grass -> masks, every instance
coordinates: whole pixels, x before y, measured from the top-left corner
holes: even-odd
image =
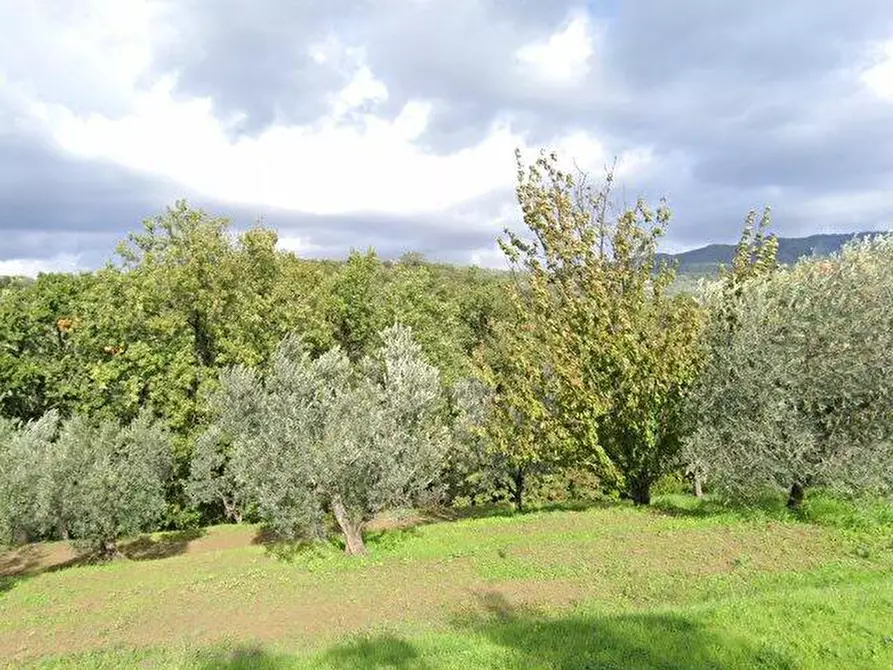
[[[224,526],[193,535],[143,537],[125,548],[129,559],[105,565],[76,566],[63,544],[0,556],[0,650],[0,662],[44,667],[297,668],[553,668],[893,668],[893,519],[886,505],[858,508],[818,498],[797,519],[780,509],[734,511],[680,496],[664,496],[651,510],[618,505],[472,518],[379,530],[369,533],[370,557],[350,560],[328,545],[283,556],[260,543],[255,528]]]

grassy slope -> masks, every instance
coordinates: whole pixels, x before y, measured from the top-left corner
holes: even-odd
[[[662,511],[619,506],[456,521],[388,531],[372,538],[369,559],[345,559],[333,548],[301,552],[284,562],[255,542],[253,528],[219,527],[196,539],[170,538],[131,546],[132,560],[101,566],[73,567],[0,582],[0,663],[41,659],[50,667],[312,668],[786,668],[893,668],[893,524],[850,530],[753,515],[746,517],[698,508],[682,498]],[[34,573],[47,557],[32,556]],[[6,569],[22,556],[5,556]],[[847,518],[845,525],[858,528],[860,519]],[[66,558],[56,547],[54,560]]]

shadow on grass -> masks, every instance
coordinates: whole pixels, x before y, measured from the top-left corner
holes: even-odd
[[[576,615],[550,616],[534,609],[514,606],[500,593],[492,591],[479,594],[477,611],[454,621],[450,631],[414,642],[392,634],[372,635],[356,638],[309,659],[273,654],[257,647],[240,647],[203,658],[198,665],[203,670],[239,670],[253,668],[272,670],[300,667],[336,670],[379,670],[385,668],[423,670],[464,667],[484,670],[488,668],[510,669],[547,668],[554,670],[600,669],[723,670],[756,669],[793,670],[796,666],[794,660],[769,647],[760,647],[728,633],[708,629],[695,618],[668,614]]]
[[[516,510],[511,504],[505,502],[454,508],[447,508],[426,510],[425,514],[430,518],[430,522],[499,517],[522,517],[528,515],[546,512],[576,512],[594,509],[605,509],[612,508],[625,504],[615,498],[605,498],[601,499],[581,499],[549,502],[527,505],[520,511]]]
[[[319,667],[336,668],[419,668],[454,667],[456,653],[461,653],[468,668],[527,668],[536,667],[566,670],[585,668],[659,668],[663,670],[689,669],[693,670],[747,668],[793,669],[792,660],[769,648],[755,648],[742,640],[710,631],[694,620],[676,615],[644,614],[552,617],[532,609],[513,607],[498,591],[479,595],[481,612],[454,622],[455,631],[462,634],[453,654],[443,647],[436,656],[426,657],[423,651],[404,640],[390,635],[361,639],[335,648],[326,653]]]
[[[844,498],[818,488],[807,491],[806,498],[799,509],[791,510],[786,505],[786,494],[766,495],[750,501],[726,502],[709,496],[699,499],[692,496],[675,494],[656,497],[649,508],[651,512],[669,516],[703,518],[728,515],[747,520],[770,520],[780,522],[794,522],[876,534],[889,534],[893,526],[893,502],[883,498]]]
[[[23,577],[0,575],[0,595],[12,589]]]
[[[38,573],[44,568],[45,556],[38,545],[25,545],[25,546],[8,550],[0,558],[0,590],[9,590],[3,588],[3,584],[14,584],[15,580]]]
[[[186,530],[165,532],[154,536],[145,535],[130,541],[120,542],[119,551],[130,560],[138,561],[155,560],[167,558],[183,554],[188,549],[189,543],[206,535],[205,529],[190,529]]]
[[[337,647],[326,653],[324,657],[327,667],[338,668],[385,668],[423,670],[430,668],[429,664],[425,662],[420,651],[411,643],[397,636],[391,635],[381,635],[373,638],[360,639],[343,646]]]
[[[105,562],[90,551],[72,555],[76,549],[69,544],[61,543],[33,543],[9,549],[0,555],[0,593],[8,591],[21,581],[41,574],[54,572],[73,567]],[[129,560],[140,561],[162,559],[185,553],[190,542],[204,535],[204,529],[169,532],[154,536],[144,536],[128,541],[120,541],[119,552]]]
[[[258,545],[263,547],[268,556],[280,561],[291,563],[300,559],[309,560],[323,559],[344,552],[344,546],[337,529],[330,529],[327,538],[309,539],[299,539],[284,538],[278,535],[273,530],[260,526],[251,542],[252,545]]]
[[[283,539],[262,528],[253,539],[251,544],[263,546],[268,555],[278,560],[289,563],[302,559],[311,559],[343,554],[345,553],[345,542],[339,531],[333,530],[326,539],[310,540],[299,540]],[[419,535],[419,529],[415,526],[385,530],[366,530],[363,535],[367,548],[377,550],[393,550],[411,538]]]
[[[654,499],[648,509],[652,512],[668,516],[704,518],[725,514],[735,511],[726,505],[716,500],[707,498],[698,499],[691,496],[675,495],[668,495]]]
[[[0,555],[0,594],[7,592],[23,581],[43,573],[54,572],[68,568],[91,563],[91,557],[86,555],[78,555],[62,559],[57,558],[51,553],[46,552],[44,545],[35,543],[13,548]]]
[[[38,543],[33,543],[9,549],[0,559],[0,578],[17,579],[32,577],[45,572],[52,572],[71,567],[88,564],[92,562],[90,555],[81,554],[61,560],[56,558],[52,552],[45,551],[45,545]]]
[[[258,647],[250,646],[241,646],[224,652],[219,652],[208,658],[202,659],[194,666],[203,670],[282,670],[294,667],[294,661],[288,657],[271,654]]]
[[[731,516],[745,520],[769,520],[781,522],[799,521],[805,523],[818,523],[816,519],[809,519],[804,513],[805,509],[798,511],[792,511],[786,505],[786,498],[782,496],[766,496],[749,501],[725,501],[708,496],[699,499],[688,495],[673,494],[662,496],[654,500],[649,507],[650,511],[663,515],[683,517],[704,518],[723,516]]]

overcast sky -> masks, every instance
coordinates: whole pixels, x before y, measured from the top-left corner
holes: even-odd
[[[776,230],[785,235],[893,228],[893,0],[608,0],[91,0],[0,0],[0,274],[94,267],[110,257],[115,242],[181,196],[246,228],[260,217],[279,230],[282,246],[304,255],[337,257],[371,245],[388,257],[412,249],[434,258],[491,265],[500,262],[493,239],[518,218],[514,197],[514,149],[551,148],[595,173],[616,158],[625,198],[666,196],[674,213],[665,247],[672,250],[735,240],[748,208],[772,205]]]

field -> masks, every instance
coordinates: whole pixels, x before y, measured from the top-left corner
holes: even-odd
[[[380,520],[370,535],[370,556],[360,559],[344,557],[335,546],[291,551],[268,543],[252,526],[220,526],[201,531],[140,538],[123,546],[128,558],[101,565],[82,565],[65,543],[32,545],[0,555],[0,664],[47,667],[294,668],[747,668],[893,668],[893,525],[888,507],[870,518],[833,506],[812,508],[813,520],[793,519],[780,512],[733,512],[683,497],[662,497],[651,510],[615,504],[514,515],[496,510],[476,518],[440,520],[409,515]]]

